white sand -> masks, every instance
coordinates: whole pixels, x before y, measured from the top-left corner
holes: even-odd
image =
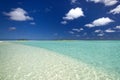
[[[103,71],[101,71],[97,70],[90,66],[82,62],[77,62],[77,61],[73,59],[56,53],[51,51],[49,51],[45,49],[33,47],[23,45],[8,43],[3,42],[5,43],[0,43],[0,80],[120,80],[120,78],[117,78],[113,75],[111,75]]]

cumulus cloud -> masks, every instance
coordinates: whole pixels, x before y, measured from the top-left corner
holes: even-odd
[[[102,30],[98,29],[99,30],[95,30],[95,34],[96,33],[104,32]]]
[[[106,29],[108,30],[104,30],[106,31],[104,32],[111,33],[116,31],[111,29]]]
[[[77,29],[78,28],[73,28],[72,31],[81,32],[79,31],[85,30],[83,28]]]
[[[74,9],[74,8],[69,11],[66,15],[66,16],[62,18],[65,20],[73,20],[78,18],[84,16],[84,11],[83,13],[82,8],[77,7],[77,8]]]
[[[111,12],[108,13],[116,14],[120,14],[120,5],[117,6],[117,7],[109,11]]]
[[[104,36],[104,34],[103,30],[99,29],[94,31],[94,32],[97,33],[97,36]]]
[[[61,24],[65,24],[63,25],[67,24],[67,21],[61,21]]]
[[[91,27],[95,27],[95,25],[91,24],[87,24],[84,26]]]
[[[4,13],[7,17],[8,15],[11,20],[20,21],[33,20],[33,18],[27,15],[29,14],[23,9],[21,8],[18,8],[14,9],[11,11],[7,13]]]
[[[112,22],[113,22],[115,21],[107,17],[101,17],[103,18],[99,18],[95,20],[91,23],[89,24],[84,25],[88,27],[103,26],[106,25]]]
[[[115,29],[120,29],[120,26],[116,26]]]
[[[110,6],[114,5],[119,1],[117,0],[85,0],[88,2],[101,3],[102,3],[106,6]]]

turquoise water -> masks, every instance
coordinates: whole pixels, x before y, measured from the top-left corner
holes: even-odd
[[[95,66],[93,67],[104,69],[112,73],[113,72],[118,73],[116,74],[120,74],[120,41],[29,41],[25,42],[19,42],[22,44],[38,47],[47,49],[53,51],[57,52],[57,53],[65,55],[73,58],[79,61],[79,60],[90,65]]]

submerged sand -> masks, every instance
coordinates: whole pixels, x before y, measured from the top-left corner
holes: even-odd
[[[113,73],[112,75],[107,73],[107,72],[100,70],[95,69],[94,67],[90,66],[89,65],[79,61],[79,62],[73,59],[63,55],[58,54],[55,52],[51,51],[41,48],[34,47],[17,44],[5,42],[1,42],[3,43],[0,43],[0,80],[120,80],[120,78],[116,77]]]

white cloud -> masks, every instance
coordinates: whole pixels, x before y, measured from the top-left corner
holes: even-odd
[[[36,23],[34,22],[29,23],[32,25],[36,25]]]
[[[20,21],[33,20],[33,18],[27,15],[29,14],[23,9],[21,8],[17,8],[15,9],[14,9],[8,13],[4,13],[5,15],[10,17],[11,20]]]
[[[98,29],[99,30],[95,30],[95,34],[96,33],[104,32],[102,30]]]
[[[116,26],[115,29],[120,29],[120,26]]]
[[[62,18],[65,20],[73,20],[78,18],[84,16],[84,14],[82,10],[83,9],[78,7],[74,9],[73,8],[67,13],[65,17]]]
[[[87,24],[84,26],[91,27],[96,27],[92,24]]]
[[[69,31],[70,34],[74,34],[74,32],[73,31]]]
[[[63,25],[67,24],[67,21],[61,21],[61,24],[65,24]]]
[[[86,0],[88,3],[90,1],[96,3],[102,3],[106,6],[110,6],[114,5],[119,1],[117,0]]]
[[[16,30],[16,27],[9,27],[9,31],[13,31]]]
[[[77,0],[71,0],[71,2],[72,4],[76,3]]]
[[[101,33],[96,36],[104,36],[104,33]]]
[[[78,32],[83,31],[81,30],[85,30],[82,28],[78,29],[74,28],[71,30]]]
[[[104,30],[106,31],[104,32],[111,33],[116,31],[111,29],[106,29],[108,30]]]
[[[88,27],[103,26],[106,25],[112,22],[113,22],[115,21],[107,17],[101,17],[103,18],[99,18],[95,20],[91,23],[89,24],[84,25]]]
[[[117,7],[109,11],[111,12],[108,13],[116,14],[120,14],[120,5],[117,6]]]
[[[100,29],[96,30],[93,32],[98,33],[97,36],[104,36],[104,32]]]

